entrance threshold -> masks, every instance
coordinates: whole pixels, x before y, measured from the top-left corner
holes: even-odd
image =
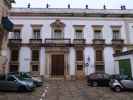
[[[65,79],[64,76],[60,75],[62,76],[53,76],[53,74],[50,78],[50,80],[64,80]]]

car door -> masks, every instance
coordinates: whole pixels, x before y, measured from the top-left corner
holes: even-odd
[[[6,82],[7,86],[7,90],[14,90],[12,91],[17,90],[17,87],[16,80],[13,76],[9,76],[7,79],[7,84]]]
[[[7,87],[6,80],[5,76],[0,76],[0,90],[6,90]]]
[[[124,87],[128,89],[133,89],[133,80],[122,80],[121,82]]]
[[[100,86],[104,85],[104,81],[103,74],[97,74],[97,81]]]
[[[6,80],[0,80],[0,90],[6,90],[6,86],[7,88],[6,84],[7,86],[6,81]]]
[[[103,78],[104,76],[103,81],[104,85],[107,86],[109,85],[109,80],[110,76],[106,74],[103,74]]]

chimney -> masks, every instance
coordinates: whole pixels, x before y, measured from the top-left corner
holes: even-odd
[[[86,9],[88,9],[88,5],[86,3]]]
[[[31,4],[29,2],[27,6],[29,9],[31,6]]]
[[[68,8],[70,8],[70,4],[68,4]]]

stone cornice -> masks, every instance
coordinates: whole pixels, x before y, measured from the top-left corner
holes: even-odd
[[[85,9],[73,8],[69,9],[65,8],[13,8],[10,13],[11,16],[54,16],[63,17],[61,16],[66,17],[121,17],[119,18],[127,17],[132,18],[133,16],[133,9],[122,10],[118,9],[109,9],[105,10],[101,9]]]

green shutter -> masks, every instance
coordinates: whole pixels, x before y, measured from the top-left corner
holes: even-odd
[[[131,72],[131,66],[130,59],[126,59],[122,60],[119,60],[119,70],[121,75],[129,75],[127,76],[132,77]]]

